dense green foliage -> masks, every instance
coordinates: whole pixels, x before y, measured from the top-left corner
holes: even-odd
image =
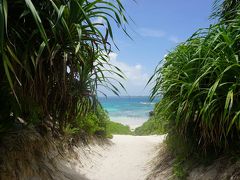
[[[74,125],[68,124],[64,129],[65,135],[75,135],[77,134],[90,136],[93,135],[98,135],[104,137],[108,137],[107,126],[110,120],[109,119],[108,115],[99,105],[95,111],[89,111],[86,115],[86,116],[82,118],[76,119],[76,124],[78,125]]]
[[[228,16],[230,11],[228,8],[219,15],[220,21],[216,24],[212,25],[208,28],[199,30],[190,38],[185,42],[181,44],[174,50],[167,55],[163,61],[163,65],[160,65],[156,70],[152,80],[155,80],[155,85],[152,92],[152,97],[158,96],[160,93],[163,97],[157,111],[162,114],[163,119],[168,123],[169,142],[172,142],[172,151],[179,154],[183,152],[175,152],[181,150],[180,145],[184,146],[184,150],[190,154],[198,152],[201,154],[216,154],[224,152],[229,149],[236,149],[240,147],[240,105],[239,100],[240,90],[240,47],[239,43],[240,39],[240,18],[239,14],[238,1],[234,1],[235,4],[230,12],[235,16]],[[226,0],[220,8],[222,10],[226,9],[226,4],[231,4],[232,1]],[[175,143],[174,139],[178,139],[181,144]]]
[[[128,135],[132,134],[132,133],[129,126],[121,124],[121,123],[114,122],[112,121],[108,121],[106,127],[106,131],[108,135],[115,134],[124,135]]]
[[[236,18],[237,14],[237,9],[238,11],[240,1],[238,0],[215,0],[213,6],[213,10],[214,10],[212,15],[210,16],[213,18],[217,18],[221,21],[226,21],[223,23],[227,23],[228,20],[232,20],[232,19]]]
[[[165,133],[166,131],[166,121],[162,120],[160,116],[155,113],[153,115],[149,117],[149,119],[145,122],[144,122],[142,126],[136,128],[134,132],[135,135],[160,135]]]
[[[20,127],[30,125],[38,126],[43,133],[45,129],[50,129],[54,132],[76,132],[80,129],[84,129],[90,133],[102,131],[94,124],[101,124],[101,119],[97,118],[97,113],[96,109],[98,105],[97,94],[98,86],[103,86],[117,94],[118,90],[113,83],[114,79],[105,76],[106,72],[123,77],[120,69],[110,64],[108,55],[111,51],[111,44],[113,41],[113,33],[111,27],[111,23],[115,23],[125,31],[125,25],[127,22],[124,12],[124,8],[119,0],[106,1],[102,0],[44,0],[40,1],[32,0],[17,0],[13,1],[1,0],[0,3],[0,68],[0,133],[6,132],[16,127]],[[99,22],[99,18],[103,19],[104,23]]]

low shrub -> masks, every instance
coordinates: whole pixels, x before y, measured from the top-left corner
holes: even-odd
[[[166,131],[164,125],[164,124],[161,120],[156,117],[151,117],[147,120],[149,121],[144,122],[142,126],[136,128],[134,132],[135,135],[160,135],[165,133]]]
[[[121,123],[110,121],[108,121],[106,130],[107,132],[107,134],[112,134],[127,135],[131,135],[132,133],[129,126],[121,124]]]

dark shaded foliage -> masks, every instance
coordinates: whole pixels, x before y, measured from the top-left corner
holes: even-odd
[[[1,27],[0,32],[0,100],[1,106],[0,113],[0,133],[17,124],[21,126],[33,124],[43,131],[43,129],[49,129],[63,132],[64,128],[69,126],[73,127],[77,126],[78,119],[84,119],[88,113],[94,113],[98,105],[97,94],[97,90],[99,86],[103,86],[117,94],[118,90],[112,82],[105,76],[106,72],[112,74],[116,74],[123,78],[121,70],[110,64],[108,55],[111,51],[111,42],[113,42],[113,33],[111,27],[111,23],[115,23],[126,32],[125,27],[127,20],[124,14],[124,8],[119,0],[108,1],[100,0],[71,0],[67,1],[63,0],[45,0],[41,1],[29,0],[20,0],[12,1],[0,0],[0,23]],[[99,23],[97,18],[102,18],[105,23]]]

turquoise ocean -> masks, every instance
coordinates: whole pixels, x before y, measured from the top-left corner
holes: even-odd
[[[103,107],[108,113],[110,117],[111,120],[117,122],[121,123],[125,125],[129,125],[132,129],[133,128],[140,126],[146,121],[148,120],[149,116],[149,112],[153,110],[154,108],[155,103],[159,101],[157,99],[151,102],[148,96],[135,96],[131,97],[127,96],[117,97],[113,96],[115,97],[100,97],[99,99]]]

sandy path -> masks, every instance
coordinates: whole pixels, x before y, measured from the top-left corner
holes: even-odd
[[[152,160],[156,154],[157,150],[156,146],[164,140],[164,136],[136,136],[118,135],[114,135],[113,140],[112,138],[113,145],[107,148],[103,149],[98,149],[89,157],[91,160],[91,165],[82,167],[81,171],[87,179],[92,180],[144,180],[149,172],[150,170],[148,162]]]

